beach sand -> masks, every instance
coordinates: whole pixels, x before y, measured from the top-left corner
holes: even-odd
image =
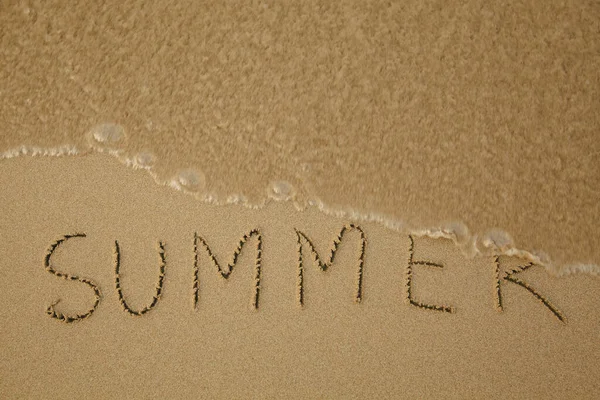
[[[599,263],[598,230],[600,173],[598,129],[600,125],[600,33],[600,5],[588,1],[531,3],[527,1],[492,3],[472,0],[453,5],[417,0],[397,2],[361,1],[246,2],[107,1],[75,4],[66,1],[8,2],[0,11],[1,152],[18,153],[22,147],[49,149],[64,146],[84,153],[91,147],[120,151],[120,157],[152,168],[161,183],[180,176],[224,202],[233,194],[252,204],[261,204],[278,182],[285,181],[299,202],[320,201],[330,210],[354,210],[364,214],[375,213],[417,228],[436,226],[445,221],[460,221],[481,237],[494,228],[508,233],[519,248],[547,253],[558,266]]]
[[[6,1],[0,5],[0,210],[0,397],[5,398],[531,398],[596,398],[599,391],[600,205],[600,73],[600,6],[593,2],[462,1],[460,5],[428,1],[249,1],[104,1],[91,3]]]
[[[256,211],[238,205],[220,206],[205,204],[188,195],[158,185],[143,171],[132,171],[107,155],[58,158],[18,158],[5,163],[0,170],[2,188],[0,309],[2,346],[0,357],[1,393],[3,398],[165,398],[205,397],[300,398],[418,397],[423,398],[593,398],[598,392],[598,333],[600,280],[585,273],[556,278],[536,266],[517,276],[557,308],[565,322],[523,287],[503,279],[500,286],[504,311],[498,311],[494,257],[467,259],[451,240],[413,237],[412,295],[416,303],[453,307],[452,313],[426,309],[407,303],[407,277],[411,245],[409,236],[370,222],[356,223],[366,236],[361,303],[356,303],[357,267],[361,253],[361,236],[357,228],[343,236],[333,264],[324,272],[320,271],[304,241],[304,306],[299,306],[297,230],[307,235],[324,261],[340,229],[351,221],[325,216],[314,208],[299,212],[288,202],[274,202]],[[197,246],[199,279],[198,302],[194,308],[194,233],[203,238],[223,268],[230,261],[241,237],[255,228],[260,231],[262,247],[259,304],[254,308],[257,237],[247,239],[229,279],[224,279],[201,246]],[[46,314],[46,308],[60,298],[55,310],[69,316],[84,313],[94,304],[94,290],[78,281],[64,281],[46,270],[44,260],[53,242],[75,232],[86,236],[67,239],[51,255],[49,265],[57,271],[92,280],[102,294],[97,308],[90,317],[67,324]],[[162,296],[153,309],[138,317],[123,310],[115,286],[115,240],[120,244],[122,294],[132,311],[151,305],[160,272],[159,242],[163,243],[166,263]],[[524,264],[520,258],[500,257],[501,272]],[[441,264],[443,268],[418,264],[424,262]]]

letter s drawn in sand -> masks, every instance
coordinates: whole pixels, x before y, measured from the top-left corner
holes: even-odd
[[[101,299],[101,293],[99,287],[92,281],[86,278],[82,278],[77,276],[57,271],[51,263],[51,259],[56,249],[64,242],[72,238],[82,238],[87,236],[82,233],[75,233],[77,234],[65,235],[50,245],[44,260],[45,270],[57,276],[69,281],[78,281],[90,287],[94,292],[95,299],[93,305],[86,313],[78,314],[74,316],[70,316],[56,311],[55,307],[60,301],[60,299],[55,300],[51,305],[47,307],[46,313],[51,317],[66,323],[70,323],[87,318],[92,315],[97,308]]]

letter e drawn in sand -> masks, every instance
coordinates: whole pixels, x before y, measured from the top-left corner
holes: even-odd
[[[450,313],[454,313],[455,311],[453,307],[444,305],[434,305],[423,303],[414,299],[413,288],[413,270],[414,266],[427,266],[439,268],[443,268],[443,265],[427,261],[414,261],[414,239],[412,235],[409,235],[410,244],[409,249],[409,259],[408,266],[406,270],[406,288],[407,300],[410,305],[430,310]]]
[[[360,233],[360,250],[357,263],[356,282],[356,287],[355,302],[360,304],[363,294],[362,286],[363,280],[363,273],[364,259],[366,247],[366,237],[362,228],[353,224],[348,224],[343,227],[333,242],[327,262],[323,263],[314,245],[305,233],[295,229],[297,237],[298,267],[297,299],[300,306],[304,306],[304,266],[302,248],[302,241],[307,243],[313,256],[314,262],[318,266],[321,271],[325,272],[330,268],[334,261],[336,253],[345,234],[354,230]]]
[[[199,300],[199,262],[198,245],[201,244],[204,248],[213,265],[224,279],[228,279],[233,271],[239,256],[245,244],[251,237],[256,236],[256,255],[254,277],[254,287],[252,301],[252,307],[258,310],[260,288],[262,257],[262,236],[258,228],[256,228],[243,235],[240,239],[232,257],[232,261],[228,264],[227,269],[223,269],[211,250],[206,240],[195,232],[194,235],[194,255],[193,288],[193,293],[194,309],[197,309]]]
[[[527,283],[516,277],[519,274],[536,265],[531,262],[523,266],[519,266],[501,274],[500,261],[500,256],[496,256],[494,260],[495,262],[495,306],[497,310],[501,312],[504,311],[503,298],[501,288],[502,281],[511,282],[522,287],[532,294],[537,299],[562,323],[566,324],[566,318],[563,313],[559,310],[544,296],[543,296]]]
[[[165,247],[163,242],[159,241],[159,255],[160,259],[159,276],[154,295],[150,304],[139,311],[133,309],[129,306],[124,298],[121,283],[120,271],[121,263],[121,252],[119,244],[117,240],[115,240],[115,250],[114,254],[115,260],[115,284],[120,303],[125,311],[134,316],[140,316],[145,314],[151,310],[156,306],[162,295],[163,290],[166,266]]]
[[[56,311],[55,307],[60,301],[60,299],[55,300],[51,305],[47,307],[46,313],[51,317],[66,323],[70,323],[87,318],[92,315],[97,308],[101,299],[101,293],[99,287],[92,281],[86,278],[83,278],[58,271],[54,267],[51,263],[51,259],[56,249],[62,244],[72,238],[82,238],[87,236],[82,233],[75,233],[77,234],[65,235],[50,245],[44,260],[45,270],[59,277],[69,281],[78,281],[90,287],[94,292],[95,299],[93,305],[87,312],[73,316],[67,315]]]

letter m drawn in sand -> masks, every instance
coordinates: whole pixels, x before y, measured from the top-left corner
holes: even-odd
[[[256,257],[254,275],[254,287],[252,301],[252,307],[256,309],[258,308],[260,289],[262,254],[262,236],[259,229],[253,229],[248,233],[243,235],[240,239],[232,257],[232,261],[228,264],[227,269],[223,269],[213,253],[205,239],[194,232],[194,266],[193,289],[194,308],[197,310],[199,298],[199,257],[198,250],[199,244],[203,246],[213,265],[224,279],[228,279],[233,271],[242,250],[246,243],[251,237],[256,236]]]
[[[304,303],[304,273],[303,248],[302,242],[307,243],[313,257],[314,263],[318,265],[319,269],[324,272],[332,265],[337,251],[345,234],[352,231],[357,231],[360,235],[360,251],[357,262],[355,302],[359,303],[362,299],[362,287],[364,259],[366,244],[366,237],[364,231],[360,227],[353,224],[348,224],[342,228],[337,237],[333,240],[333,244],[330,250],[328,260],[325,262],[322,261],[313,244],[306,234],[296,229],[297,239],[298,265],[298,274],[297,297],[301,307]]]

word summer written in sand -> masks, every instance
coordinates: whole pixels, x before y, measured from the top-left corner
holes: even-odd
[[[354,268],[355,280],[353,297],[356,303],[361,303],[364,294],[363,279],[365,270],[368,266],[365,261],[368,250],[366,234],[360,226],[353,224],[344,225],[332,242],[326,257],[319,253],[309,235],[297,229],[293,230],[297,247],[296,280],[295,295],[298,306],[304,306],[305,288],[304,270],[316,266],[321,272],[326,272],[333,267],[338,250],[342,241],[356,242],[356,255]],[[193,307],[198,308],[200,291],[199,286],[201,263],[206,259],[211,269],[227,280],[235,269],[242,251],[252,251],[254,255],[253,281],[251,285],[251,307],[259,310],[261,288],[263,252],[263,237],[260,229],[255,228],[250,230],[240,238],[228,264],[224,266],[213,252],[207,240],[196,232],[193,236],[193,249],[194,257],[190,277],[190,288]],[[52,318],[65,323],[71,323],[90,318],[101,304],[103,289],[93,279],[66,272],[55,261],[55,251],[67,241],[87,238],[85,233],[65,234],[50,244],[44,259],[44,267],[46,271],[55,276],[77,284],[88,286],[94,298],[86,312],[68,314],[60,311],[58,304],[61,300],[56,300],[46,307],[46,313]],[[501,255],[496,255],[492,264],[490,285],[496,311],[504,312],[502,287],[507,284],[517,285],[530,294],[561,323],[566,323],[566,317],[551,301],[519,276],[523,272],[538,265],[529,262],[511,269],[504,267]],[[420,300],[418,285],[413,284],[413,276],[415,269],[441,270],[445,267],[440,263],[415,258],[414,253],[419,237],[414,235],[408,235],[409,245],[407,260],[402,266],[404,274],[403,290],[405,302],[408,306],[442,314],[457,314],[457,309],[454,305],[428,303]],[[121,258],[122,248],[118,240],[114,240],[114,287],[122,309],[133,317],[140,317],[152,311],[161,300],[168,270],[167,244],[158,240],[158,276],[154,294],[151,300],[145,307],[136,309],[128,303],[121,278],[122,263]],[[357,238],[345,238],[350,233]],[[254,248],[248,248],[248,243],[254,243]]]

